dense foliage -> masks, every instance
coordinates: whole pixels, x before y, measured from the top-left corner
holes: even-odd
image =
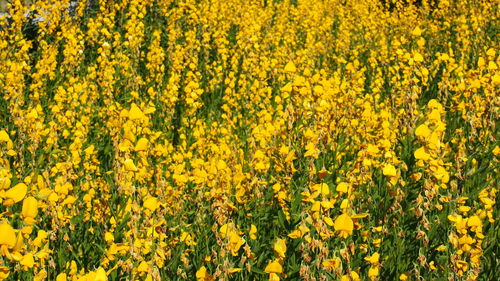
[[[25,6],[21,0],[12,0],[8,13],[0,21],[0,280],[321,280],[494,280],[498,261],[498,205],[500,72],[498,2],[485,0],[397,1],[345,0],[246,1],[230,0],[101,0],[97,1],[39,0]]]

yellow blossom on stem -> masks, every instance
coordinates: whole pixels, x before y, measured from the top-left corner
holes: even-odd
[[[349,215],[345,213],[336,218],[336,219],[334,223],[334,229],[339,232],[339,237],[344,238],[346,238],[353,233],[354,225],[353,221]]]

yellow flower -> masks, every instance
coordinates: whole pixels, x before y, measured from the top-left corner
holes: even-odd
[[[424,58],[423,57],[420,53],[415,53],[413,58],[415,62],[423,62]]]
[[[278,255],[279,258],[285,258],[285,254],[287,249],[285,240],[278,238],[274,245],[274,250]]]
[[[11,183],[11,180],[8,178],[0,177],[0,190],[3,190],[9,187]]]
[[[358,273],[355,271],[351,271],[350,276],[351,280],[353,281],[357,281],[361,280]]]
[[[274,260],[270,262],[269,263],[266,267],[264,271],[267,273],[277,273],[279,274],[283,272],[283,269],[281,265],[277,260]]]
[[[470,227],[472,232],[482,232],[482,222],[479,216],[475,215],[470,217],[469,217],[467,221],[467,226]]]
[[[279,275],[275,273],[270,273],[269,276],[269,281],[279,281],[280,279]]]
[[[296,72],[296,68],[295,64],[291,61],[287,63],[284,69],[287,72],[293,73]]]
[[[220,227],[219,230],[220,234],[222,238],[226,238],[227,235],[231,230],[232,232],[231,228],[235,226],[231,223],[227,224],[225,224]]]
[[[316,159],[318,158],[320,151],[317,149],[315,144],[313,143],[308,143],[305,147],[306,149],[306,153],[305,151],[304,157],[312,157]]]
[[[427,144],[430,149],[439,149],[441,146],[440,136],[439,133],[435,132],[432,132],[429,137],[427,141]]]
[[[295,239],[303,237],[304,235],[310,231],[311,230],[307,227],[303,225],[302,225],[297,229],[295,230],[288,235],[288,237]]]
[[[34,119],[38,118],[38,113],[36,109],[34,107],[26,116],[27,119]]]
[[[414,28],[412,32],[412,36],[413,35],[417,37],[419,37],[422,33],[422,31],[418,26]]]
[[[35,262],[34,261],[33,254],[31,253],[27,253],[29,254],[24,255],[20,262],[20,264],[27,268],[31,268],[33,267]]]
[[[372,144],[368,144],[367,148],[367,152],[372,155],[376,155],[380,152],[379,148],[375,145]]]
[[[338,184],[336,188],[336,191],[342,193],[347,193],[349,188],[349,184],[345,183],[346,182],[342,182]]]
[[[190,234],[186,232],[182,232],[181,234],[180,241],[183,242],[188,246],[196,246],[197,244],[194,239]]]
[[[333,259],[328,259],[323,261],[322,264],[324,268],[330,271],[336,270],[340,265],[341,261],[340,258],[331,258]]]
[[[285,86],[283,86],[280,90],[285,93],[287,93],[291,92],[293,88],[292,87],[292,83],[288,82],[290,83],[285,84]]]
[[[345,213],[341,215],[335,220],[334,226],[335,230],[340,232],[339,237],[343,238],[347,237],[353,233],[354,226],[353,221],[350,216]]]
[[[252,224],[250,229],[249,234],[250,239],[255,240],[257,238],[255,234],[257,233],[257,229],[255,225]]]
[[[11,141],[10,137],[9,136],[5,130],[1,130],[0,133],[0,142],[7,142]]]
[[[493,61],[489,61],[488,66],[488,70],[493,71],[493,70],[497,70],[498,68],[495,62]]]
[[[140,138],[137,142],[136,147],[135,145],[135,150],[138,151],[142,151],[147,150],[149,145],[149,141],[145,138]]]
[[[16,236],[14,229],[6,222],[4,222],[0,224],[0,245],[5,245],[9,248],[13,248],[16,244],[17,239]]]
[[[415,130],[415,134],[417,137],[421,137],[425,139],[428,138],[431,133],[431,131],[426,124],[422,124]]]
[[[334,222],[333,221],[330,217],[326,216],[325,217],[324,215],[323,220],[326,224],[330,226],[334,226]]]
[[[23,202],[22,211],[22,215],[24,219],[24,222],[29,225],[35,224],[36,221],[33,219],[37,216],[38,212],[38,203],[37,201],[34,197],[30,196],[26,198],[25,198]]]
[[[111,244],[114,240],[114,235],[110,232],[106,232],[104,236],[105,241],[109,244]]]
[[[129,112],[128,116],[130,120],[139,120],[145,118],[145,116],[144,114],[140,109],[135,103],[133,103]]]
[[[459,271],[459,275],[461,275],[468,270],[468,263],[465,261],[461,260],[457,260],[455,263],[456,266]]]
[[[313,194],[317,194],[321,193],[323,195],[321,196],[326,196],[330,193],[329,188],[329,187],[326,183],[322,183],[320,184],[314,184],[312,187]]]
[[[237,256],[238,254],[238,252],[241,247],[245,242],[245,240],[239,235],[236,232],[232,231],[229,234],[229,247],[233,256]]]
[[[368,275],[371,280],[375,280],[376,278],[379,274],[379,268],[375,266],[372,266],[369,268]]]
[[[239,272],[243,270],[243,268],[232,268],[228,270],[229,275],[230,274]]]
[[[108,280],[106,271],[101,267],[99,267],[96,272],[95,274],[94,281],[106,281]]]
[[[499,156],[500,154],[500,146],[497,145],[497,147],[496,145],[492,152],[495,156]]]
[[[5,266],[0,266],[0,280],[4,280],[7,279],[10,273],[9,268]]]
[[[444,167],[440,166],[439,165],[433,175],[436,179],[441,180],[442,183],[448,183],[449,181],[449,174]]]
[[[196,273],[196,277],[198,281],[206,281],[211,280],[211,276],[207,273],[207,270],[205,266],[203,266],[199,268]]]
[[[37,237],[32,241],[33,245],[37,247],[41,247],[44,241],[48,236],[47,232],[43,230],[39,230],[37,234]]]
[[[390,164],[386,164],[383,169],[383,175],[391,177],[395,177],[397,176],[397,172],[395,167],[392,164],[388,163]]]
[[[378,252],[376,252],[370,256],[364,258],[364,260],[369,262],[372,266],[378,265],[380,256]]]
[[[27,188],[26,184],[22,183],[19,183],[7,191],[5,193],[5,197],[8,199],[3,202],[4,205],[9,206],[22,200],[23,200],[27,193]]]
[[[43,281],[47,279],[47,275],[48,275],[46,270],[44,269],[40,270],[34,277],[34,281]]]
[[[430,154],[427,153],[424,147],[419,147],[414,153],[414,157],[419,160],[423,160],[426,161],[430,159]]]
[[[148,272],[148,269],[149,267],[146,261],[141,261],[141,262],[137,268],[137,272]]]
[[[341,203],[340,207],[345,213],[345,211],[349,206],[349,200],[347,199],[343,199]]]
[[[445,245],[441,245],[437,247],[436,250],[440,252],[442,252],[446,250],[446,246]]]
[[[124,165],[126,169],[126,170],[131,171],[137,171],[137,168],[134,163],[133,160],[129,159],[126,159],[124,163]]]
[[[156,197],[148,197],[144,202],[143,204],[145,208],[146,208],[153,212],[159,207],[159,203]]]
[[[466,212],[470,211],[471,207],[467,206],[461,206],[457,209],[462,213],[468,213]]]

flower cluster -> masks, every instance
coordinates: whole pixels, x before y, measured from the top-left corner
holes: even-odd
[[[500,147],[498,141],[500,71],[497,32],[498,5],[495,1],[317,0],[302,1],[184,0],[30,0],[0,1],[0,251],[0,280],[104,281],[109,280],[415,280],[493,280],[496,276],[497,201]]]

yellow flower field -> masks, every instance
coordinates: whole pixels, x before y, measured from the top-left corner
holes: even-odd
[[[500,95],[499,2],[486,0],[109,0],[45,0],[31,1],[11,0],[0,18],[0,280],[102,281],[107,280],[307,280],[498,280],[500,229],[498,217]]]

